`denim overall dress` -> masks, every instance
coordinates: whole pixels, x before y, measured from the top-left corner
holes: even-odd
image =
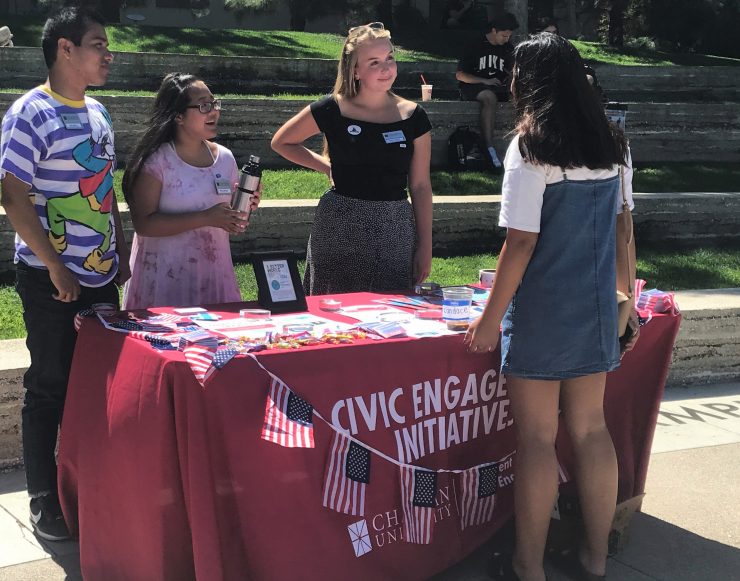
[[[619,176],[598,180],[570,181],[564,171],[563,181],[547,185],[543,197],[540,232],[536,246],[520,285],[502,321],[502,374],[525,378],[545,380],[560,380],[613,370],[619,365],[620,357],[617,335],[616,272],[615,230],[620,191]]]

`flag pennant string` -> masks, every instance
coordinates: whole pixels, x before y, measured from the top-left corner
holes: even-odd
[[[91,308],[89,309],[84,309],[78,312],[75,316],[73,321],[74,327],[76,332],[80,332],[79,331],[85,318],[92,317],[96,315],[95,311]]]
[[[194,374],[196,379],[203,386],[206,374],[211,366],[213,359],[218,347],[218,338],[206,332],[196,331],[186,334],[180,337],[179,348],[183,353]]]
[[[375,455],[398,467],[402,506],[404,514],[403,537],[406,542],[417,544],[431,544],[435,520],[434,515],[438,490],[438,474],[448,473],[470,477],[477,474],[477,481],[466,486],[476,498],[467,498],[468,506],[466,513],[461,515],[465,520],[461,528],[490,521],[493,513],[500,469],[516,452],[510,453],[496,461],[486,463],[467,469],[427,469],[404,463],[358,440],[347,432],[335,426],[290,389],[287,384],[263,365],[253,352],[249,356],[271,379],[271,387],[267,399],[262,438],[289,447],[296,447],[295,438],[288,433],[293,428],[284,409],[290,393],[311,410],[310,417],[316,417],[326,424],[334,433],[325,471],[322,493],[323,497],[323,506],[341,513],[356,516],[365,516],[367,486],[370,481],[371,457]],[[310,425],[310,446],[302,447],[313,447],[313,423]]]
[[[460,506],[461,522],[461,531],[467,527],[480,525],[490,521],[493,516],[495,505],[495,496],[498,489],[498,477],[499,473],[498,462],[494,462],[473,467],[459,474],[459,481],[461,492]]]
[[[434,510],[437,493],[437,471],[416,468],[409,466],[405,466],[399,469],[400,476],[401,498],[404,515],[403,531],[405,542],[419,544],[430,544],[434,526]]]
[[[204,376],[204,382],[208,380],[216,371],[220,370],[232,359],[240,352],[233,347],[227,346],[218,347],[214,354],[210,365]]]
[[[402,462],[359,440],[350,434],[333,425],[330,421],[323,417],[317,410],[312,408],[312,417],[319,419],[335,432],[341,432],[348,439],[366,449],[373,455],[379,457],[400,468],[404,467],[415,468],[428,471],[429,469],[422,468]],[[292,391],[285,382],[284,382],[261,363],[254,353],[248,353],[247,356],[254,360],[258,367],[264,371],[272,380],[272,386],[270,394],[268,394],[268,404],[275,384],[283,385],[285,389]],[[434,469],[438,473],[448,473],[459,474],[468,469]],[[512,452],[495,461],[500,464],[504,462],[516,453]]]
[[[335,431],[325,474],[323,493],[323,506],[341,513],[364,517],[365,511],[365,502],[366,486],[370,481],[370,475],[371,455],[368,449],[349,439],[343,432]]]
[[[298,448],[314,448],[313,425],[313,407],[297,395],[282,382],[273,378],[267,400],[262,435],[263,439],[285,447]]]

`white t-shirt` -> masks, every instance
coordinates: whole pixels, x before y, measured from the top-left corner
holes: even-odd
[[[543,164],[532,164],[524,159],[519,150],[519,137],[515,136],[508,147],[504,162],[505,173],[502,188],[502,199],[499,220],[499,227],[512,228],[529,232],[539,233],[543,196],[547,185],[563,181],[563,171],[560,167]],[[591,170],[585,167],[566,169],[565,173],[569,181],[580,181],[605,179],[617,175],[619,167],[615,166],[611,169],[603,169]],[[631,155],[628,149],[628,158],[624,173],[625,192],[630,209],[634,208],[632,192],[632,176]],[[618,212],[621,212],[621,201],[618,205]]]

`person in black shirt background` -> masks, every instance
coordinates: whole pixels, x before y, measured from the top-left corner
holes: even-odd
[[[495,114],[498,103],[508,101],[510,96],[510,74],[513,61],[513,47],[510,42],[510,38],[519,25],[513,14],[504,13],[493,18],[489,24],[489,31],[468,45],[458,63],[456,77],[459,82],[461,98],[468,101],[477,100],[480,104],[480,128],[494,167],[500,169],[502,165],[495,150],[493,141]]]
[[[431,126],[423,107],[394,94],[391,89],[398,73],[389,32],[378,22],[350,29],[342,51],[333,93],[306,107],[278,130],[272,140],[272,149],[296,164],[327,174],[332,185],[318,203],[308,245],[304,286],[308,295],[368,291],[410,290],[414,284],[425,280],[430,273],[432,254],[432,191],[430,178]],[[324,134],[326,144],[324,156],[310,150],[302,143],[320,132]],[[407,198],[407,186],[411,196],[411,205]]]

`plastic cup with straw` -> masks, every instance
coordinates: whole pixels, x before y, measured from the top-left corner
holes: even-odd
[[[431,101],[432,95],[432,91],[433,85],[427,83],[423,75],[424,74],[420,74],[421,82],[422,80],[421,91],[422,101]]]

